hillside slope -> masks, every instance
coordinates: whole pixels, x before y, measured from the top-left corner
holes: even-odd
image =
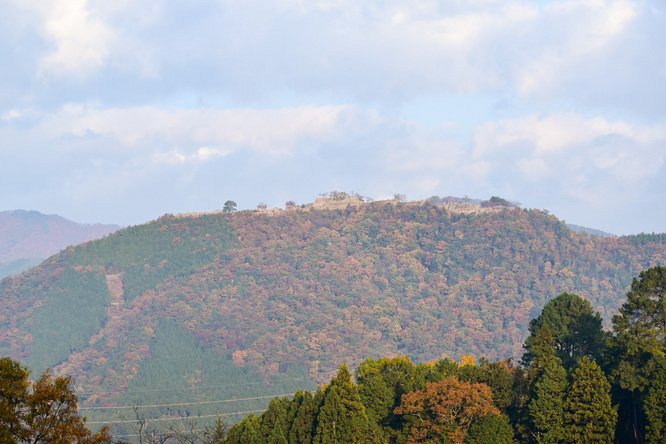
[[[547,301],[565,291],[588,298],[607,320],[617,310],[634,275],[646,268],[665,263],[666,246],[658,242],[633,243],[619,237],[602,238],[574,232],[554,216],[535,210],[505,209],[460,213],[453,207],[419,203],[376,202],[334,210],[292,210],[274,214],[250,211],[181,217],[168,215],[148,224],[124,229],[100,240],[68,248],[36,268],[0,283],[0,352],[25,362],[38,372],[50,365],[77,378],[84,407],[177,402],[197,392],[197,399],[261,398],[328,381],[343,360],[355,367],[362,358],[410,354],[411,359],[426,361],[445,356],[459,358],[462,353],[491,358],[519,357],[529,322]],[[257,407],[224,405],[227,412]]]

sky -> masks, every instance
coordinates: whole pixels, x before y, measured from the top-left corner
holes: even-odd
[[[329,190],[353,192],[379,200],[400,193],[415,201],[435,195],[486,199],[496,196],[548,211],[567,222],[619,234],[666,231],[666,6],[663,1],[597,0],[524,1],[513,0],[113,0],[0,0],[0,210],[25,209],[60,215],[79,222],[136,225],[169,213],[219,210],[231,199],[242,209],[253,209],[261,202],[280,208],[289,200],[307,204]]]

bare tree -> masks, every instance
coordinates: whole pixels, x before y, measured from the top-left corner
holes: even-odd
[[[267,204],[263,202],[261,202],[257,205],[257,209],[267,209]]]
[[[406,201],[406,195],[404,194],[399,193],[395,193],[393,197],[394,202],[395,201],[399,201],[401,202]]]

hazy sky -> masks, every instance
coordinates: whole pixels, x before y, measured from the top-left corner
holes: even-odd
[[[666,8],[663,1],[595,0],[526,1],[512,0],[0,0],[0,210],[28,209],[61,215],[80,222],[138,224],[168,213],[217,210],[230,198],[242,209],[255,207],[260,202],[282,207],[286,201],[309,202],[328,190],[355,192],[378,199],[402,192],[411,200],[450,195],[487,199],[494,195],[521,202],[524,207],[546,209],[566,221],[619,234],[666,231]]]

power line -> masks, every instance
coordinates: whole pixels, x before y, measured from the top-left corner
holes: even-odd
[[[233,387],[241,386],[261,384],[268,385],[272,385],[262,381],[257,382],[246,383],[238,384],[229,384],[210,386],[205,386],[190,388],[155,389],[135,390],[129,390],[124,393],[129,394],[151,392],[178,391],[201,390],[205,389],[226,387],[235,386]],[[304,377],[300,378],[288,378],[278,381],[277,381],[272,384],[277,384],[288,381],[310,380],[307,378]],[[98,392],[90,390],[91,391],[79,391],[75,393],[78,395],[94,394]]]
[[[207,415],[188,417],[159,418],[149,419],[143,419],[144,422],[162,421],[177,420],[193,420],[203,418],[208,418],[222,416],[228,416],[254,413],[263,412],[266,410],[255,410],[251,411],[228,413],[223,414]],[[103,421],[86,422],[87,425],[97,424],[96,425],[102,424],[106,425],[110,424],[131,423],[135,423],[141,421],[141,419],[136,419],[134,420]]]
[[[147,432],[142,435],[136,434],[113,435],[113,438],[119,438],[134,437],[145,436],[146,434],[150,435],[151,432]],[[177,433],[181,434],[185,434],[208,431],[206,430],[208,429],[196,429],[198,430],[177,431]]]
[[[209,401],[192,402],[184,403],[179,403],[155,405],[145,405],[119,406],[97,407],[82,407],[78,410],[106,410],[117,409],[140,408],[165,407],[177,406],[196,405],[205,404],[222,403],[238,401],[245,401],[278,397],[287,396],[292,396],[296,393],[291,393],[289,394],[284,394],[261,396],[259,397],[243,398],[225,400]]]

